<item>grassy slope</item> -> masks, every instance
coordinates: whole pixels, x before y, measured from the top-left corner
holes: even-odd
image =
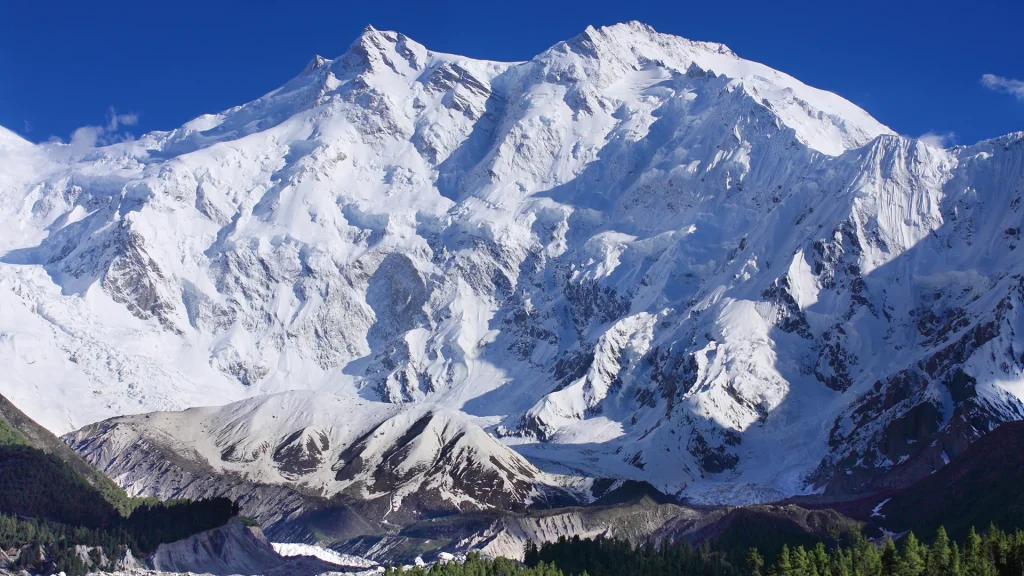
[[[76,453],[53,434],[28,417],[4,397],[0,394],[0,446],[20,445],[32,447],[54,457],[65,464],[94,489],[122,515],[126,515],[143,500],[130,498],[120,487]]]
[[[8,444],[0,446],[0,512],[31,518],[41,518],[73,526],[96,528],[112,525],[120,519],[121,515],[109,501],[83,478],[58,458],[29,446]]]

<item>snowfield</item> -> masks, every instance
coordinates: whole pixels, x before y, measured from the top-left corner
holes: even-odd
[[[895,134],[853,104],[711,43],[690,41],[630,23],[585,31],[526,62],[498,63],[436,53],[399,33],[368,29],[336,60],[315,57],[299,75],[258,100],[132,141],[84,151],[53,143],[34,145],[0,128],[0,385],[0,392],[53,431],[65,433],[114,416],[135,415],[78,431],[68,441],[136,493],[159,492],[160,478],[135,478],[126,465],[156,442],[210,468],[254,481],[387,501],[382,517],[407,507],[516,508],[559,493],[587,501],[594,478],[637,479],[696,502],[758,502],[809,492],[856,493],[923,478],[1001,421],[1024,418],[1024,250],[1019,247],[1024,189],[1024,133],[948,150]]]
[[[273,543],[273,549],[280,555],[285,557],[298,556],[311,556],[343,567],[366,568],[375,568],[377,563],[363,558],[342,554],[320,546],[296,543]]]

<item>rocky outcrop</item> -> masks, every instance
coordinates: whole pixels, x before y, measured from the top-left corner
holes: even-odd
[[[195,572],[217,574],[255,574],[267,572],[282,563],[283,559],[277,554],[258,528],[246,526],[236,518],[223,527],[201,533],[177,542],[161,545],[146,561],[149,568],[171,572]]]
[[[195,535],[180,541],[161,545],[146,561],[146,566],[155,571],[177,573],[185,572],[218,575],[278,575],[311,576],[337,570],[339,566],[310,557],[284,557],[278,554],[259,528],[244,525],[240,519],[234,519],[225,526]]]

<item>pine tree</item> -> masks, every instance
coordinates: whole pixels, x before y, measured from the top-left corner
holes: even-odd
[[[964,545],[964,551],[962,563],[963,568],[962,570],[963,576],[990,576],[991,572],[991,567],[988,556],[982,544],[982,540],[972,525],[969,531],[967,538]]]
[[[790,559],[793,573],[800,576],[808,576],[808,558],[805,550],[802,546],[798,546],[790,553]]]
[[[524,564],[529,567],[535,566],[540,562],[539,551],[535,543],[531,540],[527,540],[525,547],[524,558]]]
[[[928,552],[926,560],[926,573],[930,576],[953,576],[952,563],[952,557],[949,539],[944,527],[939,526],[935,539]]]
[[[776,574],[779,576],[793,576],[794,574],[790,552],[788,545],[783,544],[776,565]]]
[[[898,567],[899,561],[898,552],[894,542],[891,538],[887,536],[883,543],[881,554],[881,562],[882,574],[885,576],[898,576],[899,571]]]
[[[920,576],[925,575],[927,551],[911,531],[902,541],[902,576]]]
[[[823,543],[819,542],[810,554],[811,564],[815,567],[815,572],[821,576],[831,576],[832,572],[830,567],[831,561]]]
[[[764,559],[756,548],[750,548],[746,558],[746,565],[752,576],[762,576],[764,565]]]
[[[854,544],[855,550],[853,571],[865,575],[875,575],[880,574],[882,570],[881,561],[881,555],[877,547],[861,534],[855,534],[855,540]]]

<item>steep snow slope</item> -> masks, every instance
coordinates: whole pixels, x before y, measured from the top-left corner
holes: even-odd
[[[256,101],[133,141],[81,153],[63,145],[32,146],[4,131],[0,148],[0,218],[6,230],[0,268],[0,363],[8,375],[0,390],[53,429],[65,431],[108,416],[250,400],[203,414],[208,432],[181,435],[181,444],[221,468],[264,480],[336,490],[323,465],[287,477],[269,451],[249,462],[220,458],[219,451],[237,443],[241,455],[260,445],[317,444],[308,429],[327,429],[332,452],[358,445],[374,463],[355,475],[386,465],[385,448],[352,440],[385,421],[404,431],[430,410],[430,425],[458,431],[466,454],[515,463],[534,474],[642,479],[699,501],[760,501],[810,491],[856,492],[924,476],[999,421],[1022,417],[1018,252],[1024,134],[947,151],[895,135],[849,102],[734,54],[722,45],[684,40],[633,23],[586,31],[522,64],[485,62],[432,52],[400,34],[369,29],[337,60],[314,58],[300,75]],[[266,414],[291,395],[265,396],[298,388],[346,401],[299,408],[294,418],[261,428]],[[188,415],[123,420],[144,437]],[[484,430],[529,459],[523,464]],[[384,492],[406,500],[400,481]]]

